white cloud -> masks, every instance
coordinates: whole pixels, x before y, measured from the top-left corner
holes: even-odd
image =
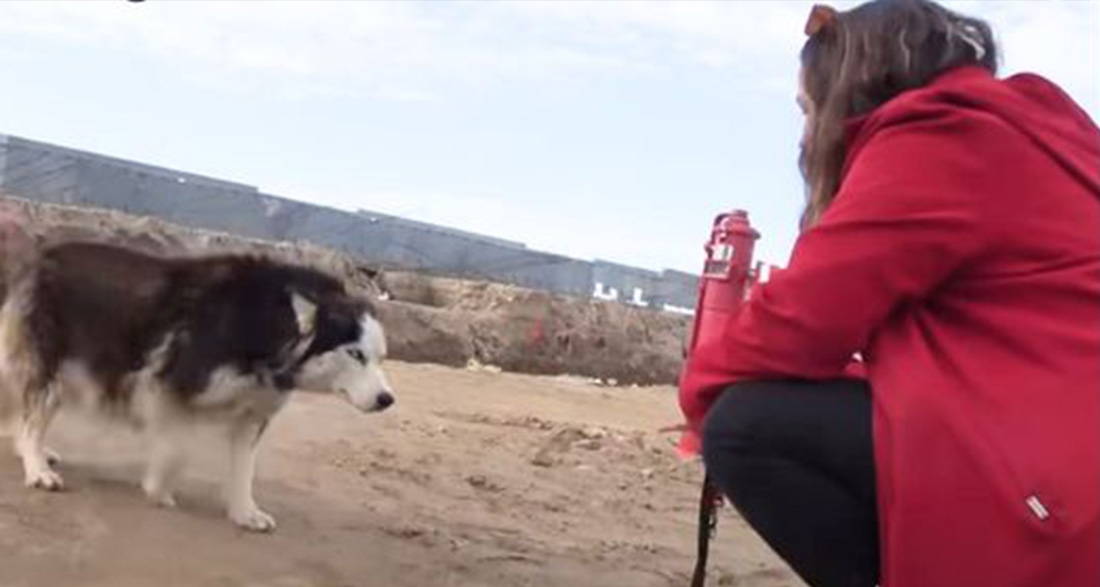
[[[474,5],[378,2],[270,2],[259,7],[253,2],[149,3],[141,4],[51,3],[0,3],[0,33],[84,46],[106,47],[156,56],[191,79],[224,82],[239,87],[276,81],[361,92],[385,97],[423,99],[452,85],[478,84],[499,80],[560,82],[574,75],[631,67],[613,53],[596,53],[548,38],[526,38],[523,23],[505,22]]]
[[[224,80],[238,86],[277,79],[380,95],[421,99],[454,86],[495,82],[560,83],[610,72],[641,73],[667,66],[677,58],[716,67],[756,67],[769,56],[790,54],[776,49],[776,44],[796,46],[798,35],[797,3],[538,2],[439,2],[313,2],[246,2],[151,2],[133,5],[76,2],[0,3],[0,34],[154,54],[192,80]]]
[[[304,94],[365,93],[379,98],[426,100],[455,89],[497,82],[563,84],[611,73],[641,75],[689,64],[729,70],[755,86],[789,92],[809,1],[714,1],[708,2],[531,0],[508,2],[332,2],[316,0],[255,3],[246,1],[113,3],[81,2],[0,2],[0,34],[152,53],[190,79],[228,84],[238,88],[305,87]],[[947,0],[947,6],[990,19],[1004,42],[1009,69],[1034,69],[1064,83],[1075,95],[1100,94],[1100,49],[1095,31],[1100,23],[1100,2],[1032,2]],[[859,2],[841,0],[837,7],[848,8]]]
[[[1000,42],[1006,74],[1023,71],[1037,72],[1059,84],[1084,106],[1100,122],[1100,3],[1092,1],[1000,2],[990,6],[972,1],[959,4],[959,10],[969,10],[989,19]]]

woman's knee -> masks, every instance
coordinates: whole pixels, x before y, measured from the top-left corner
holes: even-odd
[[[768,390],[776,385],[769,382],[746,382],[733,385],[725,390],[709,411],[703,426],[703,454],[704,462],[708,468],[725,469],[733,465],[738,458],[764,449],[766,444],[764,437],[770,426],[768,414]]]
[[[870,389],[865,381],[838,379],[825,381],[773,380],[748,381],[733,385],[724,391],[709,412],[703,427],[703,459],[709,470],[731,471],[764,460],[780,458],[822,463],[871,461]]]

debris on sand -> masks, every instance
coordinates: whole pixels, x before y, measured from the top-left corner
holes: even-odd
[[[473,488],[493,493],[498,493],[503,491],[504,489],[501,485],[491,480],[486,476],[482,474],[474,474],[466,477],[467,483]]]
[[[561,462],[561,457],[570,450],[574,443],[586,438],[582,430],[575,427],[565,427],[553,433],[548,440],[544,443],[531,460],[531,464],[541,467],[553,467]]]
[[[574,444],[574,447],[585,450],[594,451],[600,450],[603,446],[603,442],[599,439],[585,439],[579,441]]]
[[[467,362],[466,367],[468,371],[489,373],[494,374],[498,374],[502,372],[502,370],[499,366],[483,364],[475,358],[471,357]]]
[[[612,434],[607,428],[596,426],[579,427],[575,426],[566,426],[558,429],[546,440],[531,460],[531,464],[541,467],[552,467],[560,463],[563,455],[574,449],[579,449],[587,451],[600,451],[610,442],[623,443],[623,438],[619,435]]]

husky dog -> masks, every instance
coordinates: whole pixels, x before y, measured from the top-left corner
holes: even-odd
[[[380,366],[386,354],[386,340],[372,304],[348,293],[340,281],[322,272],[254,256],[163,257],[102,243],[68,242],[42,247],[9,282],[0,314],[0,407],[6,405],[14,427],[14,447],[23,464],[26,486],[50,490],[62,489],[63,480],[55,468],[56,458],[42,443],[52,418],[61,406],[82,406],[136,425],[148,436],[149,459],[142,486],[153,502],[173,506],[172,486],[182,467],[182,451],[190,423],[212,422],[225,431],[231,462],[226,494],[228,517],[242,528],[266,532],[275,528],[274,518],[257,507],[252,490],[257,445],[270,419],[280,410],[293,388],[335,392],[361,411],[381,411],[394,404],[394,395]]]

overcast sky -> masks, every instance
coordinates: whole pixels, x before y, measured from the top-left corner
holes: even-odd
[[[801,120],[794,99],[798,52],[810,1],[657,2],[193,2],[152,0],[139,4],[119,2],[0,2],[0,132],[257,185],[269,193],[346,209],[373,209],[525,242],[531,247],[587,259],[600,258],[655,269],[697,271],[712,216],[729,208],[746,208],[762,234],[758,257],[784,265],[794,240],[803,193],[796,165]],[[1004,73],[1033,70],[1058,82],[1100,121],[1100,1],[982,0],[944,4],[989,20],[1004,48]]]

